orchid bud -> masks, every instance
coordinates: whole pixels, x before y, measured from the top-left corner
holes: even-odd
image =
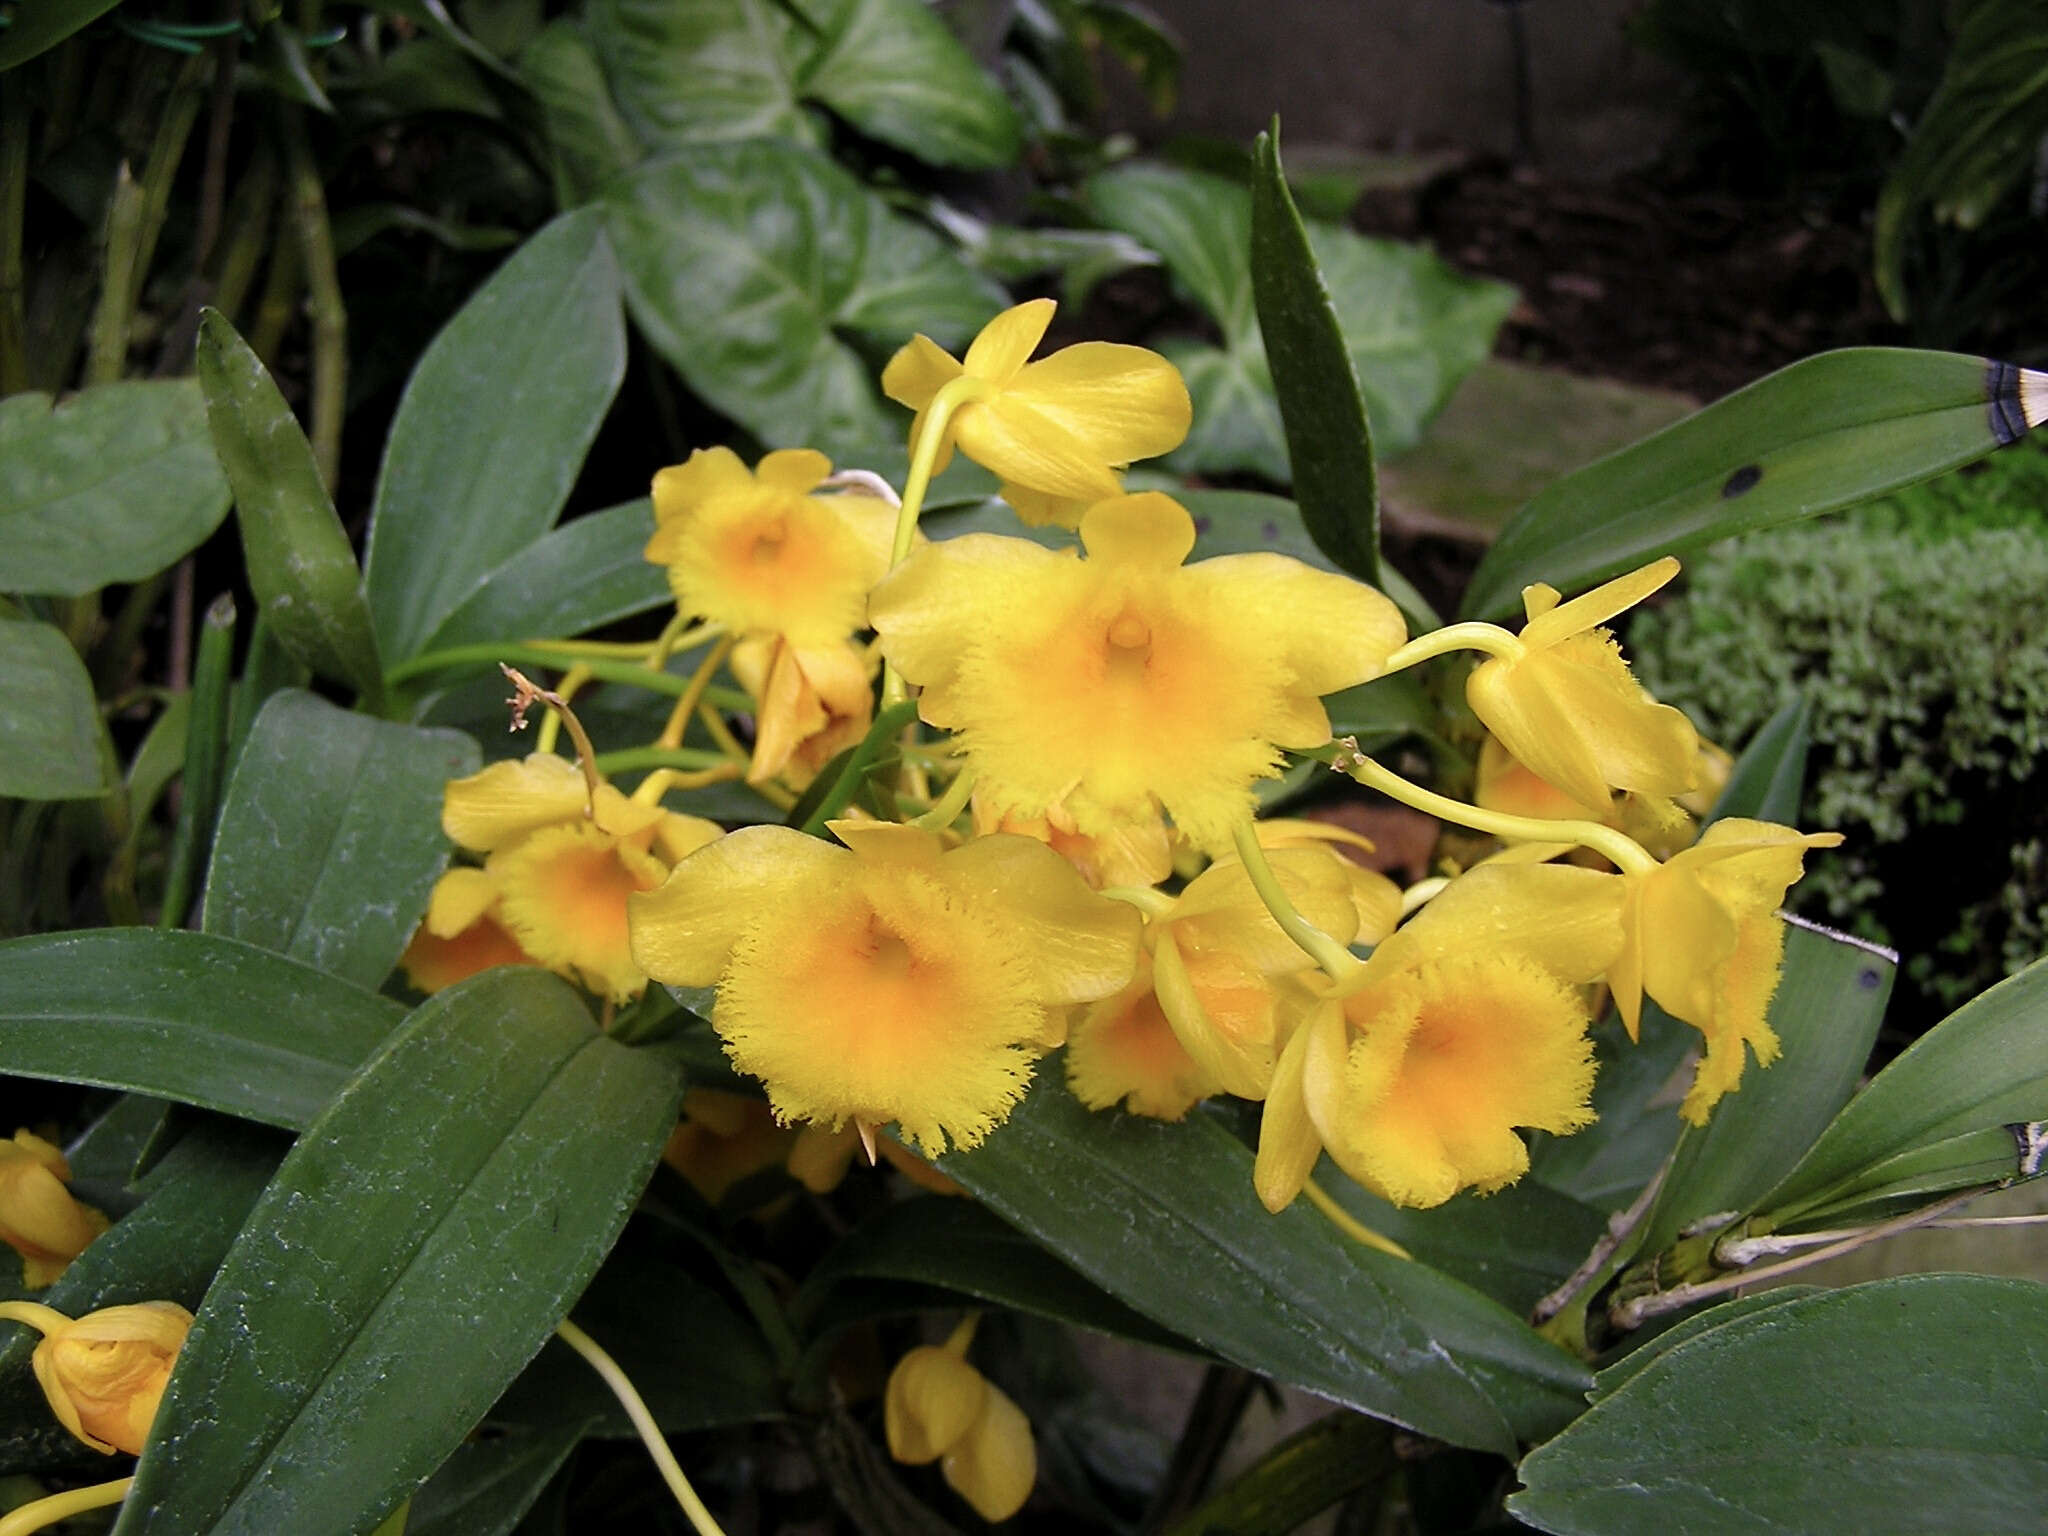
[[[101,1452],[141,1453],[175,1360],[193,1321],[192,1314],[175,1302],[153,1301],[101,1309],[47,1332],[32,1356],[32,1369],[55,1415],[72,1434]]]
[[[0,1141],[0,1238],[24,1257],[24,1284],[32,1290],[49,1286],[84,1248],[109,1225],[104,1215],[76,1200],[64,1185],[71,1173],[59,1148],[24,1130],[9,1141]]]

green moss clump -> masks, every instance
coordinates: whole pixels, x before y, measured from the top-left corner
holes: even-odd
[[[1686,599],[1636,617],[1629,638],[1638,673],[1659,698],[1684,708],[1714,740],[1738,744],[1796,693],[1810,699],[1814,747],[1800,825],[1845,832],[1845,847],[1810,860],[1811,876],[1795,892],[1800,909],[1902,950],[1908,985],[1901,1025],[1917,1029],[2048,949],[2048,802],[2040,775],[2048,762],[2048,452],[2027,446],[1835,518],[1762,532],[1714,547],[1690,565]]]

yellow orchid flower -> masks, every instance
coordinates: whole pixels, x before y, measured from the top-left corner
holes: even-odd
[[[693,1086],[684,1095],[681,1120],[670,1135],[662,1153],[662,1161],[687,1181],[709,1205],[716,1206],[733,1186],[754,1175],[784,1164],[793,1151],[799,1133],[778,1123],[766,1101],[744,1095]]]
[[[812,449],[769,452],[751,472],[729,448],[696,450],[684,464],[663,469],[654,478],[652,494],[657,527],[645,550],[647,560],[666,566],[680,612],[716,623],[737,635],[776,634],[802,649],[835,646],[864,626],[866,594],[888,567],[896,511],[876,497],[855,494],[811,495],[831,472],[830,460]]]
[[[922,1346],[907,1353],[891,1373],[884,1394],[885,1433],[892,1457],[907,1465],[923,1465],[940,1459],[943,1477],[987,1522],[1000,1522],[1014,1515],[1028,1498],[1036,1476],[1035,1448],[1028,1421],[1020,1409],[964,1358],[977,1321],[972,1316],[959,1324],[943,1346]]]
[[[633,801],[605,782],[592,798],[578,765],[550,753],[538,753],[521,760],[501,761],[446,786],[442,826],[455,843],[487,858],[483,870],[450,869],[432,893],[425,931],[440,938],[471,936],[475,920],[493,920],[531,961],[572,979],[617,1003],[642,991],[648,977],[633,961],[627,926],[627,897],[659,886],[676,861],[721,835],[717,824]]]
[[[460,867],[448,870],[433,888],[425,917],[399,960],[410,982],[417,990],[430,995],[493,966],[512,964],[539,964],[504,926],[498,912],[500,894],[497,880],[480,868]]]
[[[1570,800],[1589,807],[1606,806],[1613,788],[1672,798],[1692,788],[1698,757],[1698,735],[1681,711],[1654,702],[1629,670],[1611,633],[1597,626],[1651,594],[1677,574],[1680,564],[1669,556],[1560,605],[1557,590],[1541,582],[1523,589],[1528,622],[1512,643],[1503,634],[1497,652],[1474,668],[1467,681],[1467,699],[1473,710],[1513,757]]]
[[[1143,954],[1130,984],[1116,995],[1090,1006],[1071,1027],[1066,1049],[1066,1073],[1069,1090],[1089,1109],[1102,1110],[1121,1106],[1129,1113],[1170,1121],[1182,1120],[1195,1103],[1220,1091],[1223,1086],[1203,1071],[1182,1045],[1157,996],[1150,954]]]
[[[1527,1171],[1527,1152],[1517,1127],[1567,1133],[1588,1123],[1594,1070],[1584,986],[1600,974],[1621,948],[1622,891],[1615,877],[1569,865],[1485,866],[1455,880],[1408,924],[1378,945],[1349,995],[1310,999],[1291,1026],[1267,1098],[1253,1181],[1262,1201],[1276,1212],[1294,1199],[1325,1148],[1347,1174],[1395,1205],[1437,1206],[1461,1189],[1496,1190]]]
[[[1377,676],[1406,631],[1395,606],[1372,588],[1270,552],[1239,554],[1183,565],[1196,537],[1189,513],[1162,493],[1142,493],[1097,503],[1080,524],[1085,560],[1020,539],[979,533],[925,546],[889,575],[870,599],[870,615],[885,654],[907,682],[924,687],[919,708],[926,722],[955,732],[991,815],[1038,817],[1060,806],[1080,833],[1096,837],[1156,821],[1161,804],[1191,841],[1213,853],[1229,848],[1233,827],[1252,813],[1252,781],[1277,773],[1282,747],[1308,748],[1330,740],[1322,696]]]
[[[153,1301],[105,1308],[71,1321],[45,1308],[35,1308],[40,1317],[22,1317],[45,1332],[31,1358],[32,1370],[54,1414],[73,1435],[99,1452],[140,1455],[176,1359],[192,1323],[192,1314],[175,1302]]]
[[[1086,341],[1034,363],[1027,361],[1042,339],[1057,306],[1048,298],[1015,306],[991,320],[958,361],[921,333],[894,355],[881,377],[885,395],[917,411],[909,442],[915,456],[935,396],[958,380],[972,380],[946,426],[933,471],[945,467],[954,444],[1024,494],[1090,503],[1121,492],[1115,468],[1169,451],[1183,442],[1193,416],[1189,396],[1177,368],[1156,353],[1128,345]]]
[[[1731,818],[1710,825],[1697,844],[1651,870],[1624,876],[1627,897],[1622,919],[1626,946],[1608,973],[1616,1004],[1633,1038],[1638,1028],[1642,996],[1647,994],[1674,1016],[1700,1029],[1705,1039],[1704,1054],[1680,1111],[1689,1122],[1703,1125],[1717,1099],[1740,1084],[1747,1046],[1762,1066],[1776,1058],[1780,1047],[1766,1016],[1782,968],[1784,924],[1775,914],[1788,889],[1801,876],[1806,850],[1839,845],[1838,833],[1805,834],[1773,823]]]
[[[781,1118],[838,1127],[851,1120],[873,1126],[892,1121],[928,1156],[978,1144],[1021,1097],[1037,1058],[1060,1037],[1068,1007],[1108,996],[1125,985],[1135,964],[1140,919],[1135,911],[1097,896],[1045,845],[1020,837],[985,837],[948,851],[937,835],[906,826],[841,820],[830,824],[844,848],[773,824],[743,828],[685,859],[660,889],[630,900],[633,956],[646,973],[665,982],[719,988],[712,1021],[736,1066],[762,1079]]]
[[[1092,888],[1122,886],[1146,888],[1166,880],[1173,871],[1172,842],[1167,828],[1156,819],[1114,828],[1096,837],[1078,832],[1063,803],[1048,807],[1044,816],[992,813],[985,798],[977,797],[972,804],[975,834],[1012,833],[1044,841],[1072,865]]]
[[[1584,820],[1616,828],[1658,857],[1667,857],[1692,843],[1697,828],[1690,814],[1675,800],[1659,795],[1630,793],[1609,801],[1604,809],[1582,805],[1517,761],[1497,739],[1488,736],[1479,753],[1473,801],[1479,808],[1539,820]],[[1705,775],[1712,768],[1708,744],[1702,742],[1695,770]],[[1696,791],[1686,799],[1699,799]]]
[[[110,1225],[105,1215],[75,1199],[66,1187],[72,1174],[60,1148],[28,1131],[20,1129],[10,1141],[0,1141],[0,1239],[22,1256],[24,1286],[39,1290],[53,1283],[76,1257]]]
[[[873,719],[873,699],[869,662],[860,647],[844,639],[823,645],[799,646],[780,634],[751,636],[735,646],[729,659],[733,675],[757,702],[755,740],[746,781],[758,785],[781,777],[799,788],[806,786],[835,754],[863,739]]]

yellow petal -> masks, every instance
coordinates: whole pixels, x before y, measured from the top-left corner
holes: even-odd
[[[1014,306],[993,317],[972,342],[963,361],[964,372],[998,385],[1007,384],[1022,368],[1042,340],[1057,308],[1055,300],[1038,298]]]
[[[1090,456],[1110,465],[1122,465],[1170,452],[1185,440],[1192,418],[1191,404],[1181,373],[1163,356],[1139,347],[1087,341],[1061,350],[1024,368],[1005,389],[1004,396],[1027,406],[1072,434]]]
[[[1745,1047],[1754,1054],[1759,1066],[1768,1066],[1781,1052],[1778,1039],[1767,1021],[1768,1007],[1781,976],[1784,924],[1773,916],[1753,916],[1741,923],[1737,944],[1725,962],[1711,1027],[1706,1033],[1705,1049],[1679,1113],[1693,1125],[1703,1125],[1719,1097],[1738,1088],[1745,1064]]]
[[[1512,950],[1527,955],[1555,975],[1574,984],[1590,982],[1607,970],[1623,949],[1622,915],[1628,892],[1620,876],[1568,865],[1486,864],[1456,878],[1410,922],[1384,941],[1374,953],[1373,964],[1379,971],[1467,954]]]
[[[1110,464],[1062,422],[1005,393],[963,407],[955,414],[953,438],[960,450],[1004,480],[1052,496],[1095,502],[1119,494],[1121,486]]]
[[[1264,975],[1302,972],[1315,964],[1283,931],[1259,895],[1241,861],[1220,860],[1190,882],[1159,921],[1170,925],[1179,943],[1232,951]],[[1305,919],[1343,945],[1355,938],[1357,914],[1342,857],[1320,846],[1274,849],[1267,859],[1281,889]]]
[[[1307,1181],[1323,1151],[1322,1142],[1308,1114],[1304,1095],[1303,1072],[1312,1031],[1305,1025],[1294,1029],[1278,1060],[1263,1110],[1254,1169],[1254,1189],[1267,1209],[1275,1214],[1292,1202]],[[1319,1005],[1332,1020],[1338,1016],[1338,1005],[1332,1002]]]
[[[1277,1041],[1279,995],[1274,986],[1243,960],[1226,952],[1183,952],[1170,931],[1159,931],[1154,944],[1154,985],[1160,1006],[1182,1046],[1204,1076],[1235,1096],[1256,1100],[1266,1096],[1274,1070]]]
[[[1530,618],[1521,635],[1524,644],[1534,647],[1549,646],[1570,635],[1590,630],[1632,607],[1663,587],[1679,573],[1680,563],[1675,557],[1667,556],[1610,581],[1559,606],[1555,590],[1546,586],[1531,590],[1539,592],[1538,605],[1528,606]]]
[[[747,490],[754,479],[737,455],[729,448],[718,446],[694,451],[685,464],[658,469],[652,481],[652,500],[657,523],[664,524],[688,511],[693,505],[715,496]]]
[[[1024,1506],[1036,1479],[1035,1449],[1028,1420],[1014,1402],[993,1385],[989,1385],[977,1420],[943,1458],[941,1471],[948,1484],[988,1522],[1006,1521]]]
[[[659,886],[668,872],[657,859],[588,823],[574,822],[542,830],[493,853],[488,869],[500,888],[499,916],[505,928],[538,963],[566,975],[619,1003],[643,990],[647,977],[632,955],[628,923],[628,899]]]
[[[1145,963],[1123,991],[1091,1006],[1074,1026],[1067,1044],[1066,1070],[1069,1089],[1090,1109],[1105,1110],[1121,1106],[1131,1113],[1171,1121],[1181,1120],[1195,1103],[1217,1090],[1180,1045],[1154,994],[1151,967]]]
[[[484,854],[542,827],[582,817],[587,803],[587,787],[578,764],[550,753],[535,753],[525,758],[492,763],[477,773],[446,785],[442,824],[449,838],[461,846]]]
[[[173,1364],[194,1319],[183,1307],[165,1300],[109,1307],[88,1314],[45,1336],[31,1358],[33,1372],[57,1418],[77,1437],[99,1451],[141,1454]]]
[[[1080,524],[1080,538],[1090,560],[1123,562],[1136,566],[1169,569],[1181,565],[1193,548],[1196,532],[1191,516],[1178,502],[1158,491],[1109,497],[1089,507]]]
[[[44,1157],[37,1149],[54,1147],[23,1131],[12,1141],[0,1143],[0,1239],[24,1258],[25,1283],[33,1290],[49,1285],[109,1225],[102,1213],[78,1201],[64,1185],[69,1171],[62,1156]]]
[[[1605,783],[1624,790],[1670,796],[1690,791],[1698,763],[1698,732],[1681,711],[1654,702],[1633,677],[1611,636],[1603,630],[1572,637],[1544,652],[1533,653],[1522,663],[1558,701],[1590,748]]]
[[[499,896],[497,882],[482,869],[459,867],[447,870],[437,882],[430,896],[423,927],[434,936],[448,939],[469,928],[496,904]]]
[[[647,974],[663,982],[700,987],[716,983],[755,908],[781,907],[799,900],[806,885],[828,882],[843,870],[849,855],[844,850],[788,827],[760,824],[728,834],[684,859],[659,889],[629,899],[628,910],[634,957]]]
[[[833,472],[830,461],[824,454],[812,449],[784,449],[770,452],[759,461],[755,471],[755,478],[761,485],[796,495],[806,495]]]
[[[1191,579],[1215,589],[1220,599],[1238,605],[1245,623],[1264,623],[1272,630],[1271,646],[1279,651],[1289,672],[1286,687],[1291,692],[1319,698],[1380,676],[1388,656],[1406,641],[1406,623],[1396,606],[1380,592],[1348,577],[1315,569],[1281,554],[1255,552],[1203,560],[1189,570]],[[1301,745],[1316,745],[1329,736],[1326,721],[1318,739]]]
[[[1530,667],[1531,655],[1514,659],[1491,657],[1474,668],[1466,680],[1467,702],[1483,724],[1517,760],[1568,797],[1589,806],[1607,807],[1612,797],[1593,750],[1562,701],[1544,686],[1545,675]]]
[[[892,1458],[907,1465],[924,1465],[937,1459],[963,1438],[980,1415],[989,1389],[979,1371],[952,1350],[924,1345],[908,1352],[891,1372],[884,1394],[885,1434]]]
[[[923,410],[940,388],[962,373],[962,365],[923,334],[917,334],[890,359],[881,376],[882,391],[890,399],[919,411]]]
[[[1142,918],[1131,906],[1096,895],[1070,864],[1045,844],[1026,837],[999,835],[975,839],[941,857],[942,876],[969,900],[1001,907],[1034,968],[1034,985],[1047,1003],[1062,1004],[1093,1002],[1113,994],[1129,982],[1137,965]]]
[[[1011,505],[1025,524],[1035,527],[1052,525],[1077,530],[1083,516],[1092,504],[1084,500],[1061,497],[1006,482],[999,487],[999,495]]]

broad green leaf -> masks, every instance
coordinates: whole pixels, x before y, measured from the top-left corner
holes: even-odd
[[[680,1081],[661,1061],[602,1036],[568,985],[525,969],[494,969],[441,992],[420,1008],[306,1130],[278,1171],[216,1279],[175,1368],[117,1532],[355,1533],[373,1526],[445,1459],[544,1342],[616,1238],[674,1120]]]
[[[13,6],[9,12],[9,25],[0,32],[0,70],[10,69],[37,56],[83,28],[116,5],[120,0],[37,0],[37,4]]]
[[[1841,1201],[1884,1180],[1883,1165],[1892,1158],[1969,1133],[2048,1118],[2048,1031],[2041,1024],[2048,1007],[2048,961],[2042,961],[1997,985],[1953,1013],[1891,1063],[1840,1112],[1803,1159],[1759,1206],[1784,1220],[1800,1210]]]
[[[1733,767],[1728,781],[1703,827],[1730,816],[1770,821],[1785,825],[1795,825],[1802,799],[1810,741],[1809,720],[1812,705],[1803,693],[1765,721]]]
[[[798,1325],[903,1310],[928,1302],[911,1288],[928,1287],[1165,1348],[1187,1351],[1190,1346],[1077,1274],[1048,1249],[1038,1245],[977,1204],[954,1197],[932,1195],[887,1205],[838,1242],[809,1276],[792,1309]],[[863,1292],[861,1303],[850,1309],[842,1304],[848,1291]]]
[[[1894,978],[1897,963],[1888,953],[1831,931],[1801,924],[1787,926],[1783,974],[1767,1015],[1784,1053],[1766,1069],[1750,1059],[1737,1089],[1716,1104],[1705,1129],[1687,1129],[1643,1230],[1641,1252],[1657,1252],[1693,1221],[1716,1213],[1748,1210],[1800,1160],[1854,1090],[1866,1064]]]
[[[1682,1343],[1745,1315],[1819,1293],[1823,1287],[1801,1284],[1784,1284],[1751,1293],[1675,1320],[1670,1315],[1655,1321],[1668,1324],[1652,1334],[1648,1328],[1626,1341],[1632,1345],[1618,1360],[1598,1371],[1592,1395],[1595,1401],[1610,1396],[1650,1364]]]
[[[2048,1286],[1962,1274],[1908,1277],[1807,1296],[1735,1318],[1672,1347],[1520,1464],[1524,1489],[1507,1503],[1516,1518],[1559,1536],[1630,1536],[1645,1531],[1765,1531],[1785,1534],[2036,1530],[2048,1501],[2048,1355],[2018,1343],[2048,1334]]]
[[[904,150],[929,164],[991,170],[1014,162],[1020,149],[1020,124],[1007,96],[923,0],[802,0],[801,9],[820,33],[816,50],[802,66],[798,89],[868,135]]]
[[[141,1201],[75,1259],[55,1283],[32,1298],[73,1318],[103,1307],[153,1297],[196,1308],[219,1265],[284,1152],[283,1136],[233,1121],[204,1122],[187,1131],[135,1186]],[[8,1328],[0,1338],[0,1424],[25,1426],[14,1433],[0,1427],[0,1476],[19,1471],[45,1471],[70,1459],[79,1446],[53,1419],[27,1367],[38,1337],[29,1329]]]
[[[624,373],[625,343],[617,270],[598,210],[565,213],[535,235],[471,298],[431,343],[408,383],[392,424],[377,489],[366,559],[365,590],[387,664],[405,661],[490,573],[552,528]]]
[[[1132,236],[1159,254],[1171,273],[1221,328],[1226,350],[1236,350],[1259,339],[1249,248],[1253,201],[1248,188],[1224,178],[1152,162],[1133,162],[1096,174],[1083,185],[1083,201],[1096,222]]]
[[[515,1429],[491,1438],[463,1442],[413,1497],[404,1528],[407,1536],[509,1536],[583,1439],[583,1428],[576,1423],[529,1430]]]
[[[521,79],[542,106],[554,162],[557,201],[567,208],[590,200],[604,182],[639,159],[643,148],[619,112],[584,27],[566,16],[547,25],[521,50],[517,61]]]
[[[627,122],[644,142],[659,149],[716,139],[779,138],[802,144],[819,144],[822,135],[798,104],[794,77],[807,50],[806,27],[789,9],[761,0],[696,0],[685,6],[662,0],[594,0],[585,14],[589,37]]]
[[[699,395],[770,446],[809,445],[845,457],[903,437],[909,416],[879,397],[876,364],[840,336],[850,332],[883,356],[921,330],[945,346],[967,339],[1001,306],[1002,293],[965,264],[938,236],[898,215],[830,161],[794,146],[758,141],[696,146],[642,167],[607,190],[608,215],[633,315],[647,337]]]
[[[139,1094],[121,1094],[73,1141],[64,1148],[74,1179],[127,1184],[135,1177],[145,1151],[157,1142],[173,1105]]]
[[[1465,616],[1485,619],[1518,614],[1522,587],[1543,580],[1569,594],[1666,554],[1681,554],[1733,535],[1846,507],[1983,457],[2017,434],[2019,372],[1974,356],[1893,348],[1854,348],[1829,352],[1792,364],[1635,444],[1557,481],[1515,512],[1475,573],[1464,603]]]
[[[1287,444],[1280,410],[1263,348],[1257,345],[1227,350],[1199,343],[1168,339],[1160,350],[1183,374],[1193,410],[1193,424],[1186,440],[1165,459],[1170,466],[1190,475],[1248,473],[1284,487],[1291,481]]]
[[[207,309],[200,324],[196,362],[214,447],[233,491],[249,581],[271,630],[292,654],[316,672],[375,698],[381,687],[381,665],[353,554],[301,429],[263,364],[222,315]]]
[[[1316,1174],[1319,1184],[1365,1225],[1407,1248],[1416,1258],[1482,1292],[1513,1313],[1526,1315],[1536,1302],[1572,1273],[1606,1229],[1605,1212],[1528,1178],[1486,1197],[1463,1192],[1441,1207],[1423,1210],[1395,1208],[1351,1181],[1326,1160]]]
[[[1303,1201],[1271,1216],[1252,1193],[1250,1152],[1210,1115],[1175,1124],[1089,1111],[1043,1072],[1025,1101],[982,1147],[942,1158],[941,1167],[1009,1222],[1046,1244],[1082,1275],[1151,1319],[1225,1359],[1453,1443],[1510,1452],[1516,1439],[1550,1433],[1573,1416],[1586,1381],[1581,1368],[1497,1304],[1427,1266],[1360,1248]]]
[[[445,783],[474,771],[480,757],[474,740],[458,732],[421,730],[341,710],[309,693],[289,691],[274,695],[264,707],[238,760],[223,803],[207,882],[201,929],[259,945],[365,988],[376,988],[388,977],[424,912],[431,887],[448,861],[449,843],[440,826]]]
[[[773,1357],[757,1329],[726,1298],[659,1251],[643,1221],[634,1225],[574,1306],[571,1319],[628,1367],[662,1430],[674,1434],[773,1419],[783,1415],[782,1386]],[[493,1424],[534,1428],[573,1424],[596,1438],[626,1438],[634,1432],[616,1398],[583,1360],[559,1340],[552,1340],[517,1378],[487,1415]]]
[[[645,497],[570,521],[533,542],[485,576],[421,649],[427,651],[476,642],[578,634],[663,605],[673,598],[663,567],[645,560],[644,550],[653,530],[652,504]]]
[[[1316,541],[1340,568],[1375,584],[1380,575],[1379,508],[1373,437],[1357,373],[1306,230],[1294,205],[1279,162],[1276,122],[1256,140],[1250,253],[1257,312],[1287,442],[1295,498]]]
[[[238,941],[182,931],[119,928],[30,937],[0,943],[0,1072],[139,1092],[295,1130],[305,1126],[403,1016],[400,1006],[289,959]]]
[[[63,633],[51,625],[24,619],[0,620],[0,797],[52,800],[98,797],[112,788],[111,766],[102,744],[103,730],[90,676]]]
[[[31,392],[0,400],[0,592],[78,596],[115,582],[136,582],[176,562],[213,532],[227,511],[230,493],[211,444],[199,386],[192,380],[135,381],[89,386],[53,409],[50,395]]]
[[[203,868],[210,855],[224,781],[239,747],[236,729],[236,694],[260,685],[279,654],[260,619],[254,627],[242,681],[233,680],[236,614],[232,597],[224,592],[209,605],[202,622],[193,669],[180,798],[158,924],[169,929],[186,925]]]

